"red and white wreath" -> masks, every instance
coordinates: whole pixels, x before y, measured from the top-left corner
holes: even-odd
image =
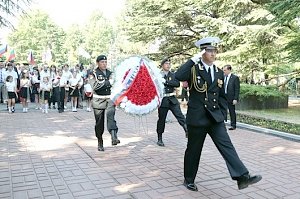
[[[145,115],[153,111],[158,108],[160,104],[163,97],[164,88],[163,81],[160,71],[155,64],[155,63],[148,59],[143,57],[136,57],[130,57],[126,59],[118,65],[115,69],[115,81],[112,91],[111,98],[115,105],[119,106],[127,113],[135,115]]]

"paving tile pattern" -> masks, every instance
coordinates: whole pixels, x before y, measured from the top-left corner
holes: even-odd
[[[205,198],[216,199],[220,198],[241,199],[251,198],[256,199],[274,198],[300,199],[300,143],[269,135],[238,129],[229,134],[240,157],[251,173],[258,173],[263,176],[263,180],[257,184],[243,190],[239,191],[235,182],[231,180],[224,161],[208,135],[204,146],[196,182],[199,192],[187,191],[183,185],[183,158],[187,140],[181,127],[172,116],[173,123],[166,123],[166,130],[163,136],[166,147],[157,147],[156,142],[157,136],[156,131],[157,112],[144,117],[134,117],[126,114],[118,109],[116,117],[119,128],[120,145],[112,146],[109,133],[105,130],[104,137],[105,152],[97,152],[97,141],[94,135],[94,121],[93,114],[80,109],[77,113],[67,112],[60,114],[53,110],[48,114],[44,114],[30,109],[28,113],[20,113],[10,114],[0,110],[0,198],[27,199],[91,199],[95,198],[116,199],[126,199]]]

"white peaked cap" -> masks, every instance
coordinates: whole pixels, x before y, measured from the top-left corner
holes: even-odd
[[[199,48],[217,48],[218,43],[222,42],[221,41],[220,38],[216,37],[206,37],[204,38],[203,38],[195,42],[195,46]]]

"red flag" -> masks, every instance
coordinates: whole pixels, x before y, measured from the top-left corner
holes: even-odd
[[[8,58],[7,57],[7,61],[10,61],[15,59],[15,52],[13,48],[10,52],[10,54]]]
[[[35,63],[33,55],[33,53],[30,49],[30,52],[29,52],[27,60],[30,65],[34,65]]]

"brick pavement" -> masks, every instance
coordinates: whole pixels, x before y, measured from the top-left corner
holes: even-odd
[[[104,142],[105,152],[97,152],[96,147],[97,143],[94,133],[94,123],[93,114],[82,110],[76,113],[68,112],[60,114],[53,110],[48,114],[43,114],[39,111],[31,110],[27,113],[21,113],[20,104],[15,114],[8,114],[1,105],[0,110],[0,198],[29,199],[43,198],[48,199],[67,199],[71,198],[86,199],[98,198],[113,199],[119,199],[198,198],[234,198],[238,199],[251,198],[277,198],[296,199],[300,198],[300,143],[273,136],[240,129],[230,133],[231,138],[242,160],[251,172],[262,174],[263,180],[257,184],[243,190],[239,191],[235,182],[231,180],[224,161],[208,136],[205,144],[196,182],[199,192],[187,191],[183,185],[183,159],[186,143],[185,134],[177,122],[167,123],[165,132],[163,136],[166,147],[157,147],[156,142],[156,112],[143,118],[128,116],[118,109],[116,118],[119,128],[119,137],[122,144],[115,146],[111,146],[109,133],[106,131],[104,135]]]

